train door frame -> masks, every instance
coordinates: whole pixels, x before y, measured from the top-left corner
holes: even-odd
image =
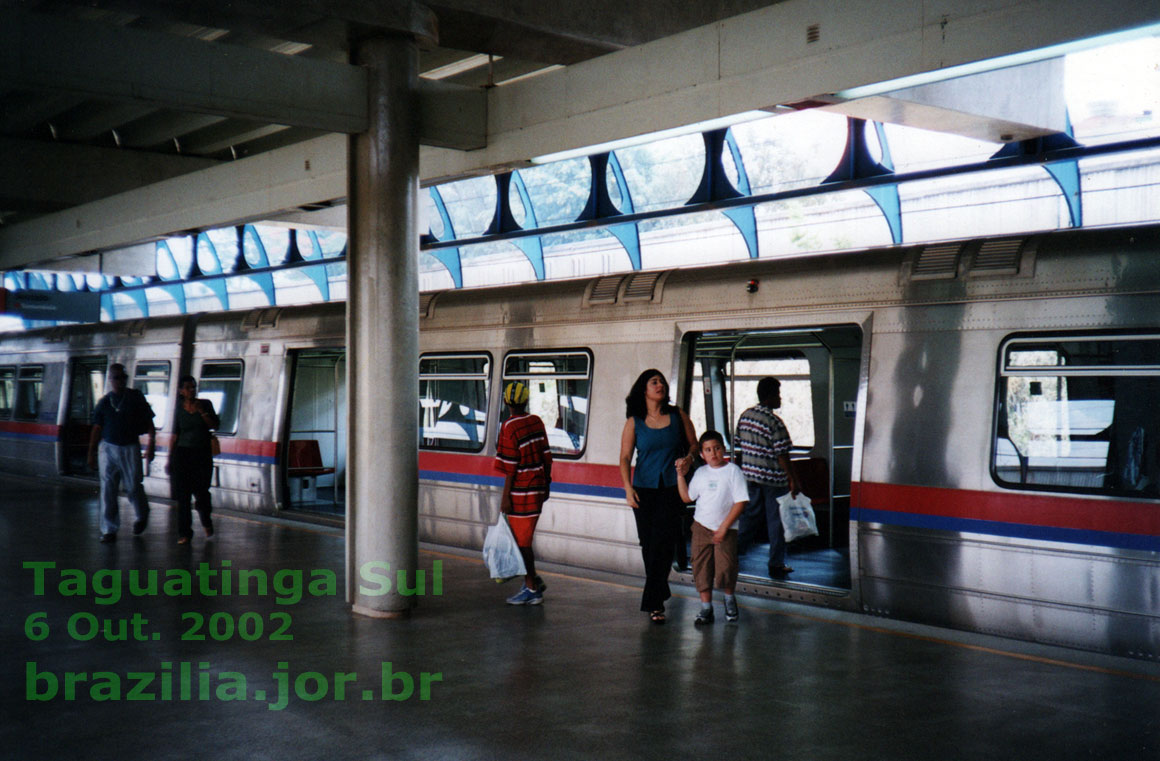
[[[345,346],[312,346],[288,349],[290,385],[286,391],[285,414],[279,440],[280,464],[278,478],[282,495],[281,506],[288,511],[318,514],[346,519],[345,483],[346,437],[349,408],[346,385],[346,371],[347,351]],[[308,358],[312,356],[333,358],[334,383],[331,387],[333,391],[334,426],[330,429],[294,430],[295,399],[301,378],[301,362],[304,356]],[[329,433],[333,438],[329,451],[329,460],[323,455],[321,464],[313,470],[330,472],[305,472],[299,476],[291,473],[291,437],[295,432],[312,434]],[[292,479],[299,478],[298,489],[316,494],[318,488],[316,478],[333,475],[332,510],[313,509],[313,503],[325,503],[325,500],[314,499],[311,506],[306,505],[303,499],[293,500],[294,486]],[[325,465],[329,461],[333,466]]]
[[[695,386],[704,395],[705,424],[724,433],[731,453],[737,417],[753,400],[737,400],[737,382],[744,377],[733,371],[741,357],[780,359],[796,358],[808,361],[808,375],[792,378],[797,381],[808,380],[814,440],[808,450],[795,452],[825,458],[826,502],[819,514],[823,555],[829,558],[828,566],[788,580],[857,596],[857,567],[849,521],[852,487],[860,470],[859,461],[870,334],[869,321],[855,320],[804,325],[734,328],[688,332],[682,337],[681,348],[683,404],[692,401]],[[759,576],[759,583],[785,583]],[[779,373],[763,372],[743,380],[756,382],[758,375]]]
[[[92,415],[96,405],[104,395],[107,382],[108,367],[112,360],[106,355],[71,356],[67,362],[67,372],[64,379],[64,401],[60,415],[60,426],[58,460],[58,472],[62,475],[91,479],[95,479],[98,474],[89,470],[86,463],[88,446],[92,428]],[[98,393],[94,393],[89,399],[83,420],[74,417],[74,398],[79,368],[91,368],[84,376],[92,381],[92,368],[100,367],[101,386]],[[79,466],[73,464],[75,459],[70,453],[81,448],[84,452]]]

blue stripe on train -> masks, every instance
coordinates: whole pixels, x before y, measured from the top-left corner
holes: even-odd
[[[275,465],[277,461],[275,457],[259,455],[239,453],[221,453],[213,458],[216,463],[220,464],[225,461],[252,463],[263,465]],[[168,447],[158,446],[154,449],[158,453],[172,454]]]
[[[0,433],[0,438],[27,441],[34,441],[48,443],[54,443],[58,441],[58,436],[54,435],[24,433],[8,432]]]
[[[858,508],[851,508],[851,520],[857,521],[938,530],[987,534],[1015,538],[1049,541],[1147,551],[1160,551],[1160,537],[1134,534],[1011,523]]]
[[[255,463],[263,465],[274,465],[276,462],[276,458],[272,456],[268,456],[236,453],[223,453],[214,457],[214,460],[218,462],[225,460],[239,462]]]
[[[504,481],[503,477],[476,475],[443,471],[421,470],[419,475],[421,479],[495,487],[502,488]],[[553,494],[571,494],[622,499],[624,495],[623,488],[599,486],[583,484],[559,482],[553,482],[551,489]]]

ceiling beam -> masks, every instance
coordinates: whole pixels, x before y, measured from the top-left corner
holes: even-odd
[[[583,2],[528,2],[524,0],[428,0],[426,4],[439,16],[439,45],[537,62],[546,65],[567,65],[674,34],[774,3],[780,0],[698,0],[694,3],[675,0],[587,0]]]
[[[425,184],[523,165],[532,157],[593,145],[828,95],[858,86],[890,81],[922,73],[944,71],[951,77],[956,66],[1079,41],[1160,22],[1160,7],[1153,3],[1110,2],[1093,4],[1087,0],[962,0],[951,5],[937,0],[859,0],[837,3],[827,0],[791,0],[488,91],[488,147],[467,153],[423,147],[420,170]]]
[[[331,135],[184,175],[0,229],[0,271],[25,268],[41,262],[153,240],[187,230],[228,225],[263,219],[277,212],[326,203],[346,196],[347,139],[340,135]]]
[[[439,81],[422,79],[418,80],[419,132],[421,145],[438,146],[464,151],[481,149],[487,145],[487,94],[485,89]]]
[[[0,87],[84,95],[146,105],[347,133],[362,132],[367,124],[367,72],[359,67],[209,42],[152,31],[115,26],[65,17],[33,14],[11,6],[0,6]]]
[[[196,155],[209,155],[229,150],[233,147],[255,140],[282,132],[288,129],[286,126],[239,120],[226,120],[226,121],[208,126],[187,135],[179,140],[183,150]]]
[[[408,0],[257,0],[89,0],[76,3],[86,7],[132,15],[156,21],[172,21],[213,29],[219,29],[316,45],[333,50],[347,50],[351,36],[380,33],[400,33],[408,35],[425,45],[434,45],[437,25],[436,17],[425,5]]]
[[[5,102],[5,109],[0,115],[0,132],[7,134],[19,134],[32,131],[39,125],[81,104],[84,100],[81,95],[57,93],[55,94],[23,92],[4,94]]]
[[[53,210],[90,202],[106,196],[210,167],[218,163],[211,159],[33,140],[19,140],[0,136],[0,208],[14,208],[28,210]]]
[[[1063,58],[1053,58],[993,71],[896,90],[840,102],[826,109],[869,121],[903,124],[910,127],[945,132],[994,143],[1021,141],[1067,131],[1067,119]]]

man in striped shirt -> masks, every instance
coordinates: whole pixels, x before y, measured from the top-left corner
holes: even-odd
[[[501,511],[506,515],[525,563],[526,573],[524,586],[506,602],[513,605],[538,604],[542,602],[543,586],[536,576],[532,546],[533,533],[544,503],[550,495],[552,459],[546,432],[541,418],[526,411],[530,392],[524,383],[515,380],[505,387],[503,398],[512,414],[500,427],[495,468],[506,475],[501,500]]]
[[[790,465],[789,454],[792,442],[783,421],[773,412],[781,406],[780,382],[771,376],[760,380],[757,388],[759,403],[742,413],[738,423],[734,451],[734,462],[739,465],[748,484],[749,502],[739,521],[739,553],[755,543],[763,518],[768,530],[770,545],[768,570],[771,577],[784,577],[793,570],[785,564],[786,548],[777,499],[790,490],[796,496],[799,488]]]

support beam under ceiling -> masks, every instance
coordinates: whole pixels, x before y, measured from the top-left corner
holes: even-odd
[[[28,211],[50,211],[86,203],[108,196],[214,166],[217,161],[189,156],[170,155],[82,145],[11,139],[0,135],[0,208],[13,208]]]
[[[82,94],[92,97],[145,104],[152,107],[197,112],[346,133],[362,132],[367,126],[366,72],[359,67],[204,41],[162,33],[64,17],[34,14],[9,6],[0,6],[0,88]]]
[[[346,196],[347,139],[340,135],[327,136],[167,180],[0,229],[0,271],[19,269],[63,257],[115,248],[163,237],[180,231],[259,220],[279,212],[328,202]]]

